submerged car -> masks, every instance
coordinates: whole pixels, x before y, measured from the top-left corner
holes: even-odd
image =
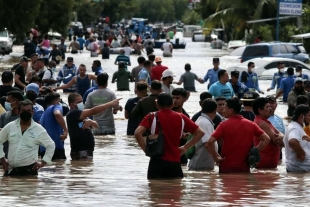
[[[8,31],[6,29],[2,31],[0,31],[0,52],[1,54],[5,53],[6,54],[10,54],[12,52],[13,44],[13,35],[10,35]]]

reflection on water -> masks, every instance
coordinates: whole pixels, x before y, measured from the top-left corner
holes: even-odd
[[[235,205],[256,206],[286,206],[291,205],[308,206],[310,181],[308,174],[287,174],[283,163],[275,170],[252,170],[252,174],[218,174],[218,167],[214,171],[204,172],[192,172],[183,167],[184,175],[184,180],[156,180],[148,181],[146,177],[148,164],[148,159],[139,147],[134,138],[125,136],[127,124],[122,111],[115,116],[116,136],[97,136],[93,161],[81,161],[57,161],[52,165],[41,169],[38,178],[14,178],[2,177],[1,182],[1,206],[9,205],[18,206],[124,206],[227,206]],[[227,53],[222,51],[214,51],[207,47],[205,43],[191,43],[189,39],[186,50],[174,50],[174,58],[163,58],[163,63],[173,70],[178,79],[183,72],[185,63],[191,63],[193,70],[198,76],[203,77],[208,69],[212,66],[212,57]],[[206,84],[197,83],[196,88],[200,93],[191,93],[190,99],[186,102],[184,107],[191,116],[200,109],[199,102],[199,94],[207,88]],[[76,64],[86,63],[89,73],[92,61],[97,58],[89,58],[89,54],[85,52],[81,55],[73,55]],[[111,60],[102,60],[103,68],[111,77],[116,68],[113,63],[116,56],[111,54]],[[122,97],[121,105],[124,106],[128,98],[134,97],[133,91],[129,92],[116,92],[117,97]],[[286,114],[287,105],[279,104],[277,114],[284,118]],[[271,81],[260,81],[261,90],[266,91]],[[69,159],[70,147],[69,138],[65,142],[66,155]],[[221,66],[225,68],[233,63],[221,61]],[[131,56],[132,66],[136,65],[136,56]],[[108,88],[115,90],[116,84],[110,84]],[[156,55],[160,55],[162,51],[156,50]],[[63,100],[67,101],[67,96],[63,96]],[[267,95],[273,93],[268,91]]]

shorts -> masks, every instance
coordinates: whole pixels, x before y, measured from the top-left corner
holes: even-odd
[[[167,161],[160,159],[155,158],[151,158],[149,162],[147,177],[149,179],[182,179],[183,177],[183,173],[180,162],[173,162]]]
[[[70,155],[72,160],[88,159],[93,159],[93,151],[89,150],[82,150],[84,151],[79,151],[73,152],[71,151]]]
[[[32,164],[27,166],[19,167],[12,168],[11,170],[7,171],[5,171],[4,176],[25,176],[38,175],[38,171],[32,169],[33,167],[36,163]]]

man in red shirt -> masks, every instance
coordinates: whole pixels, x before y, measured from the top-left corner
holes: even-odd
[[[275,168],[277,167],[280,156],[280,150],[281,146],[284,146],[283,141],[284,135],[275,128],[268,119],[271,115],[271,107],[269,102],[267,98],[257,98],[257,99],[253,101],[252,107],[255,114],[256,115],[254,121],[270,138],[270,142],[264,149],[259,152],[261,158],[259,163],[257,163],[256,168]],[[256,145],[261,141],[256,138],[255,136],[254,141],[254,145]]]
[[[250,172],[250,167],[247,163],[247,159],[250,151],[252,147],[254,137],[258,137],[260,141],[258,145],[256,145],[257,149],[260,151],[266,147],[269,143],[270,139],[266,133],[262,130],[254,123],[244,118],[240,115],[241,105],[239,99],[235,97],[226,100],[225,111],[225,117],[228,118],[226,121],[220,123],[212,135],[208,142],[209,151],[213,158],[215,162],[219,163],[219,173],[231,173]],[[218,154],[215,149],[214,144],[218,139],[222,139],[222,146],[221,155]]]
[[[180,156],[185,153],[188,149],[196,143],[204,136],[204,132],[193,122],[189,118],[182,114],[172,111],[173,105],[173,100],[171,95],[166,93],[162,93],[158,95],[157,103],[156,103],[159,110],[157,113],[157,117],[162,129],[165,138],[164,143],[164,155],[159,158],[151,158],[149,162],[147,179],[172,179],[183,178],[183,174],[180,162]],[[148,129],[151,131],[155,131],[154,135],[159,133],[158,128],[154,119],[154,114],[148,114],[144,118],[135,132],[135,136],[138,143],[144,152],[146,147],[145,142],[143,135]],[[193,138],[187,143],[183,146],[179,147],[180,141],[183,131],[185,131],[193,134]]]
[[[158,80],[160,81],[162,77],[162,73],[167,69],[168,69],[168,67],[163,65],[161,65],[162,61],[161,57],[157,57],[156,56],[155,61],[157,65],[152,68],[152,72],[151,77],[152,80]]]

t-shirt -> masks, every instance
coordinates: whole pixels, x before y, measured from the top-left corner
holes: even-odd
[[[112,80],[113,81],[115,81],[116,79],[117,85],[117,90],[122,91],[129,90],[129,81],[131,78],[130,72],[123,69],[123,70],[116,71],[113,75]]]
[[[288,76],[288,77],[281,80],[280,85],[280,89],[283,90],[283,102],[287,102],[288,95],[290,91],[291,91],[294,86],[294,84],[295,78],[292,76]]]
[[[19,75],[20,76],[19,78],[20,82],[24,84],[25,85],[26,85],[25,76],[25,70],[21,65],[16,69],[15,74],[15,75]],[[16,87],[23,91],[24,90],[23,86],[18,85],[15,81],[15,87]]]
[[[130,57],[131,52],[131,48],[127,46],[128,47],[123,47],[122,49],[126,52],[124,54],[128,57]]]
[[[44,73],[42,80],[49,80],[49,79],[53,80],[57,80],[57,76],[50,68],[48,71],[47,69]],[[57,86],[57,84],[56,83],[52,84],[44,83],[45,86],[50,86],[48,87],[56,88]]]
[[[20,91],[20,89],[16,87],[14,87],[10,85],[0,85],[0,98],[7,95],[8,92],[13,91]]]
[[[53,140],[55,143],[56,149],[60,149],[64,150],[64,141],[61,140],[60,135],[64,134],[63,133],[63,130],[56,120],[54,113],[54,112],[58,110],[62,113],[63,113],[62,106],[58,104],[56,105],[52,105],[46,108],[46,109],[42,115],[40,120],[40,124],[44,127],[49,135]],[[45,150],[43,147],[39,147],[41,152]]]
[[[71,152],[75,152],[87,150],[94,151],[94,149],[95,143],[93,134],[91,130],[92,129],[84,129],[79,125],[83,125],[83,120],[80,120],[80,118],[82,111],[77,109],[72,109],[74,110],[70,110],[66,116],[67,125],[70,138],[70,142]]]
[[[185,90],[189,91],[194,92],[196,91],[195,86],[195,80],[198,80],[198,76],[196,74],[189,71],[188,71],[184,73],[183,73],[180,78],[180,82],[181,81],[183,82],[183,86]]]
[[[223,121],[220,115],[216,114],[215,118],[212,120],[212,121],[214,125],[214,129],[216,129],[221,122]],[[201,116],[202,112],[200,111],[198,112],[194,115],[193,116],[191,120],[195,122],[196,122],[199,117]]]
[[[199,142],[195,144],[195,153],[189,163],[189,170],[210,170],[214,169],[214,161],[212,155],[209,153],[204,145],[209,140],[211,136],[214,131],[214,125],[212,121],[206,114],[202,114],[195,123],[203,130],[205,134]],[[218,145],[216,141],[214,145],[215,145],[216,151],[218,150]]]
[[[35,122],[39,123],[41,117],[44,112],[44,109],[40,104],[36,103],[33,107],[34,110],[33,119]]]
[[[157,80],[161,81],[162,77],[162,73],[167,69],[169,68],[166,66],[161,65],[157,65],[153,67],[151,71],[151,79],[153,80]]]
[[[143,67],[144,66],[137,66],[133,68],[131,72],[132,80],[136,81],[135,82],[135,87],[136,85],[136,83],[140,82],[139,81],[139,74]]]
[[[247,158],[252,147],[254,137],[258,137],[262,135],[264,131],[260,129],[258,125],[244,118],[240,115],[236,115],[231,117],[225,121],[220,123],[220,124],[212,135],[214,137],[218,140],[222,138],[223,140],[221,155],[224,159],[220,162],[219,169],[220,174],[221,173],[246,172],[250,172],[250,168],[247,164]]]
[[[169,42],[165,42],[165,44],[164,42],[162,46],[163,48],[163,53],[166,54],[171,54],[172,53],[170,47],[172,44]]]
[[[86,43],[85,39],[81,38],[79,38],[78,37],[77,42],[79,42],[80,49],[82,50],[84,46],[85,42]]]
[[[175,162],[180,163],[180,153],[179,149],[180,139],[183,131],[193,133],[198,129],[198,126],[183,114],[175,112],[169,109],[163,109],[158,112],[158,119],[161,125],[163,133],[165,137],[164,144],[164,155],[160,158],[166,161]],[[154,114],[151,115],[151,123],[149,119],[150,114],[144,117],[144,118],[140,124],[140,126],[146,127],[147,129],[151,129],[154,117]],[[156,123],[155,134],[158,134],[158,127]],[[184,128],[182,131],[182,118],[184,121]]]
[[[139,125],[139,119],[132,116],[131,113],[134,108],[137,104],[140,98],[141,97],[134,97],[136,98],[131,98],[127,100],[125,107],[125,110],[128,112],[129,116],[127,127],[127,135],[134,135],[134,133],[136,129]]]
[[[119,63],[121,61],[125,63],[125,67],[127,71],[127,65],[131,65],[130,58],[128,56],[121,54],[122,55],[118,55],[115,61],[115,63]]]
[[[222,96],[228,99],[232,98],[234,96],[234,92],[232,87],[230,83],[228,82],[225,84],[220,83],[218,80],[217,82],[216,82],[210,86],[209,92],[211,93],[214,98],[216,98]]]
[[[292,172],[309,172],[310,170],[310,142],[306,141],[307,140],[302,140],[302,137],[306,134],[302,127],[299,123],[293,121],[288,125],[284,138],[285,149],[286,161],[286,167],[287,171]],[[289,142],[291,139],[295,139],[298,141],[305,152],[306,156],[304,161],[298,161],[296,158],[296,153],[293,149],[289,147]]]
[[[240,112],[240,116],[241,115],[245,118],[251,121],[254,121],[255,117],[255,114],[253,112],[249,111],[247,111],[241,110]]]
[[[154,51],[153,47],[151,46],[146,46],[145,51],[146,49],[147,55],[148,55],[152,54]]]
[[[174,88],[171,84],[169,87],[162,83],[162,92],[168,93],[168,94],[172,95],[172,90],[173,92]]]
[[[138,76],[139,75],[138,81],[142,80],[146,82],[147,84],[151,85],[151,79],[148,71],[146,71],[148,70],[144,68],[139,72]]]

